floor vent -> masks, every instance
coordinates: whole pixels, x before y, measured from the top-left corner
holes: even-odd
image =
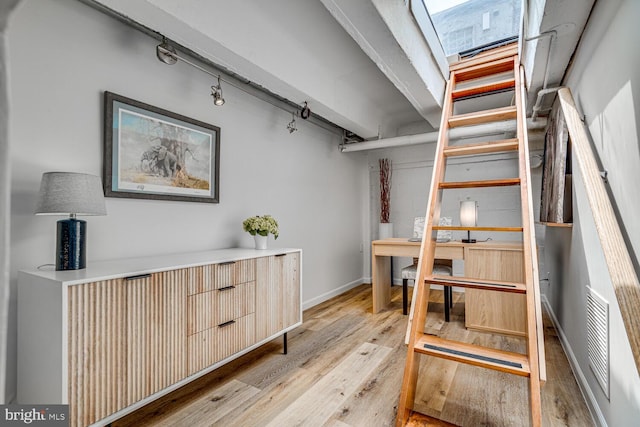
[[[587,330],[588,348],[589,364],[595,376],[607,397],[609,397],[609,304],[595,291],[591,287],[587,286]]]

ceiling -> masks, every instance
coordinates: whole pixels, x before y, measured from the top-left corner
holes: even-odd
[[[408,133],[429,132],[438,127],[445,80],[409,9],[409,1],[369,0],[271,0],[267,2],[256,0],[233,2],[218,0],[84,0],[90,4],[98,5],[132,24],[168,38],[170,42],[189,51],[224,70],[248,80],[254,84],[297,104],[308,103],[314,115],[318,115],[364,138],[391,137]],[[593,0],[529,0],[533,18],[529,19],[528,36],[550,29],[558,29],[552,50],[547,87],[560,82],[590,11]],[[543,85],[549,39],[527,43],[525,51],[530,88],[529,104],[535,102],[535,93]]]

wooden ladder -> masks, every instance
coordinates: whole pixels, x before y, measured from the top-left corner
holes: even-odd
[[[413,411],[421,354],[438,357],[522,376],[529,378],[530,411],[533,426],[541,426],[541,405],[540,388],[546,377],[543,335],[537,267],[537,257],[531,203],[529,157],[526,126],[523,73],[520,67],[516,43],[495,49],[451,65],[449,81],[446,90],[426,217],[417,277],[408,336],[408,349],[396,423],[397,427],[406,425],[415,416],[423,416]],[[526,299],[526,354],[514,353],[445,339],[424,333],[430,289],[432,284],[524,294]],[[437,230],[512,232],[522,233],[525,283],[515,283],[466,277],[437,276],[432,274],[433,269]],[[456,226],[438,226],[443,190],[467,188],[513,186],[520,186],[520,201],[522,213],[522,224],[517,226],[468,227]],[[459,156],[478,156],[502,152],[518,152],[519,174],[517,178],[451,182],[444,181],[447,159]],[[449,146],[448,131],[452,128],[513,119],[517,121],[517,138],[479,143]],[[455,101],[494,94],[506,90],[515,92],[515,105],[453,116]]]

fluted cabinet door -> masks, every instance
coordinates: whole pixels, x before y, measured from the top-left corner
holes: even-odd
[[[127,352],[127,395],[129,405],[136,402],[179,381],[187,376],[187,359],[186,354],[187,342],[187,317],[186,313],[188,269],[180,269],[150,275],[146,277],[126,281],[127,303],[127,335],[128,339]]]
[[[270,256],[257,259],[256,268],[256,341],[262,340],[274,334],[282,329],[283,302],[281,281],[279,279],[279,271],[277,259],[281,257]]]
[[[300,321],[300,260],[298,252],[267,257],[257,258],[256,271],[256,340],[259,341],[279,332],[288,327]]]
[[[296,252],[288,254],[282,259],[281,270],[281,274],[283,290],[283,327],[287,328],[301,321],[301,305],[300,282],[300,254]]]
[[[126,336],[126,293],[123,279],[116,279],[68,287],[68,394],[71,426],[85,426],[121,409],[128,406],[126,382],[127,375],[126,354],[127,341]]]

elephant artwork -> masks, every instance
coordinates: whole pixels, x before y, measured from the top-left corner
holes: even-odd
[[[213,203],[218,203],[218,181],[220,128],[105,91],[105,128],[104,167],[105,197],[128,197],[167,200],[180,200]]]
[[[143,152],[141,156],[140,163],[140,170],[143,172],[150,173],[154,174],[157,173],[157,152],[153,150],[148,150]]]
[[[161,145],[152,149],[157,154],[156,167],[159,172],[165,177],[174,177],[176,172],[177,160],[177,156],[171,152],[165,147]]]

